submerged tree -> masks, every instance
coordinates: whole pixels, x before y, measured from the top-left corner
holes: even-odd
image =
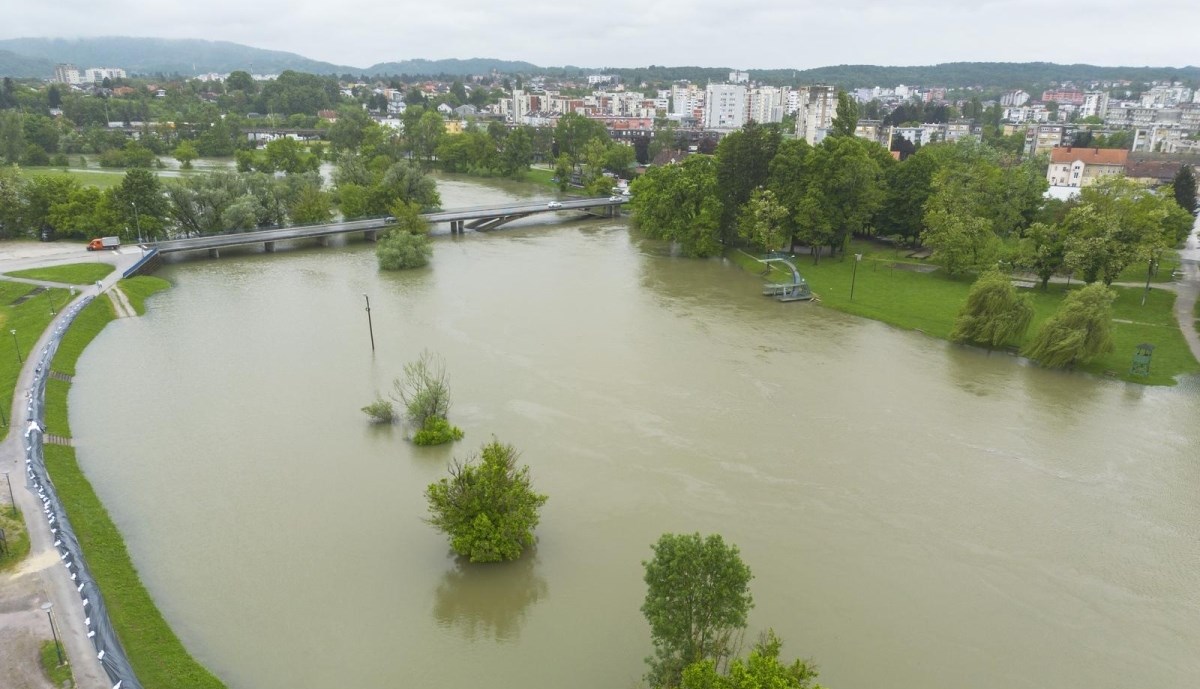
[[[771,629],[759,640],[745,661],[739,658],[733,660],[727,673],[721,674],[712,660],[705,660],[691,665],[683,671],[681,689],[821,689],[814,681],[818,675],[817,667],[811,662],[796,660],[787,666],[779,660],[782,642]]]
[[[981,276],[972,286],[966,302],[957,316],[951,338],[956,341],[977,343],[989,347],[998,347],[1010,342],[1019,341],[1024,335],[1034,315],[1034,311],[1028,295],[1018,295],[1009,278],[997,271],[989,271]]]
[[[376,253],[380,268],[386,270],[400,270],[425,266],[432,255],[432,246],[428,236],[428,225],[420,215],[418,204],[411,202],[398,201],[392,205],[391,210],[395,221],[379,241],[376,247]]]
[[[511,446],[494,440],[482,448],[480,461],[452,462],[450,476],[428,486],[426,492],[430,513],[428,523],[450,536],[452,550],[474,562],[497,562],[515,560],[536,541],[533,532],[539,521],[539,510],[549,498],[532,490],[528,466],[517,467],[518,452]]]
[[[1023,354],[1047,367],[1060,368],[1086,362],[1100,355],[1113,351],[1111,317],[1111,304],[1117,294],[1102,284],[1093,284],[1068,294],[1058,311],[1047,320]]]
[[[745,628],[748,613],[753,604],[748,586],[753,574],[742,561],[736,546],[726,545],[721,536],[711,535],[705,538],[696,533],[688,535],[664,534],[653,547],[653,560],[644,562],[647,593],[641,609],[650,625],[655,657],[646,659],[651,668],[646,677],[653,687],[678,686],[684,669],[697,662],[712,661],[715,668],[723,669],[728,659],[735,651],[735,637]]]
[[[404,405],[406,417],[413,426],[419,429],[412,440],[419,445],[435,445],[462,438],[462,431],[448,423],[447,418],[450,406],[449,378],[444,361],[439,355],[424,350],[418,359],[405,364],[403,377],[393,380],[394,398]]]

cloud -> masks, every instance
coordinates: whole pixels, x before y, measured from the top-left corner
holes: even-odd
[[[1160,0],[1152,10],[1125,0],[1064,0],[1049,7],[1039,0],[984,0],[973,5],[956,0],[846,0],[818,3],[773,0],[733,3],[723,0],[610,0],[604,3],[458,1],[451,3],[368,0],[329,2],[274,0],[217,0],[147,3],[140,0],[65,0],[55,3],[11,0],[17,11],[6,10],[0,37],[128,35],[225,40],[361,67],[380,62],[413,58],[488,57],[528,61],[543,65],[628,66],[687,64],[752,68],[803,68],[846,63],[905,65],[955,61],[1041,61],[1180,66],[1196,61],[1190,29],[1197,16],[1192,0]]]

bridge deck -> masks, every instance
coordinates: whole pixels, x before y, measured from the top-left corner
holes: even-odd
[[[299,226],[159,241],[154,244],[160,254],[199,250],[208,250],[253,244],[321,237],[384,229],[390,226],[384,218],[367,219],[317,225]],[[423,218],[429,223],[496,220],[569,210],[580,210],[621,206],[627,199],[614,200],[607,197],[598,198],[563,200],[560,207],[551,208],[547,203],[536,203],[444,210],[422,214]]]

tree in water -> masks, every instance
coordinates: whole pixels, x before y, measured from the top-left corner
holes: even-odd
[[[393,384],[394,393],[393,398],[403,404],[406,417],[413,426],[419,429],[412,439],[414,443],[420,445],[436,445],[460,439],[463,435],[462,430],[449,424],[447,418],[450,406],[449,378],[444,361],[440,356],[425,350],[417,360],[405,364],[403,377],[394,379]]]
[[[690,535],[664,534],[653,547],[654,558],[644,563],[647,594],[641,609],[650,625],[656,656],[646,659],[651,668],[645,679],[654,687],[673,687],[679,684],[684,669],[697,662],[711,661],[716,669],[722,669],[735,650],[735,636],[743,631],[753,602],[749,589],[751,571],[742,561],[736,546],[726,545],[719,534],[702,538],[698,532]]]
[[[397,201],[391,208],[395,222],[380,239],[376,247],[376,253],[380,268],[384,270],[402,270],[426,266],[432,254],[432,246],[428,236],[427,222],[420,216],[420,210],[416,203]]]
[[[1089,361],[1100,355],[1113,351],[1111,305],[1116,296],[1115,292],[1102,284],[1094,284],[1069,293],[1057,312],[1047,320],[1023,354],[1049,368],[1062,368]]]
[[[789,665],[782,664],[779,658],[782,642],[771,629],[759,640],[745,661],[739,658],[733,660],[727,674],[720,674],[712,660],[701,661],[685,668],[680,689],[822,689],[815,681],[819,673],[814,663],[798,660]]]
[[[982,274],[972,287],[966,302],[957,316],[951,338],[958,342],[970,342],[993,348],[1022,339],[1035,313],[1027,295],[1018,295],[1009,278],[995,270]]]
[[[549,498],[533,490],[528,466],[517,467],[518,452],[511,446],[494,440],[481,449],[481,461],[453,462],[450,468],[450,476],[428,486],[426,492],[430,515],[427,522],[449,536],[453,551],[473,562],[498,562],[515,560],[535,542],[534,529],[539,522],[539,510]]]

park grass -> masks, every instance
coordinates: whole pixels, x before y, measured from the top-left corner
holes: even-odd
[[[1160,258],[1155,272],[1150,279],[1151,284],[1160,283],[1170,283],[1174,281],[1173,272],[1181,267],[1181,260],[1177,254],[1173,253]],[[1115,282],[1146,283],[1148,267],[1145,263],[1138,263],[1127,266],[1118,276]]]
[[[8,549],[6,553],[0,555],[0,572],[12,569],[26,557],[30,550],[30,541],[26,527],[19,510],[14,514],[14,508],[9,505],[8,501],[9,497],[7,484],[2,484],[0,488],[5,493],[1,502],[3,506],[0,510],[0,526],[4,531]],[[18,481],[23,475],[23,471],[16,474]],[[13,472],[10,472],[10,481]]]
[[[63,336],[51,365],[52,370],[71,376],[75,375],[78,359],[86,347],[110,321],[114,320],[116,316],[111,300],[105,297],[97,297],[80,312]]]
[[[62,380],[48,379],[45,394],[44,417],[44,428],[46,433],[67,438],[72,437],[71,433],[67,406],[70,383]]]
[[[167,289],[171,286],[169,282],[161,278],[145,275],[122,280],[118,283],[118,287],[126,296],[138,315],[144,315],[146,299],[156,293]]]
[[[558,184],[552,180],[555,176],[554,169],[531,168],[525,172],[525,180],[534,183],[546,186],[557,188]]]
[[[33,351],[38,339],[54,317],[51,313],[51,304],[56,310],[70,298],[66,289],[53,288],[29,297],[19,304],[14,303],[34,291],[40,289],[29,284],[0,281],[0,415],[7,421],[11,416],[10,406],[14,395],[17,378],[23,364],[18,358],[18,352],[22,360],[37,353]],[[16,330],[15,343],[11,330]],[[9,429],[5,427],[4,432],[5,437]]]
[[[59,649],[54,640],[46,640],[41,643],[40,654],[40,660],[43,670],[53,686],[58,687],[63,687],[65,683],[73,679],[70,665],[66,662],[59,664]],[[66,660],[65,653],[62,659]]]
[[[121,169],[110,172],[95,171],[76,168],[34,167],[22,167],[18,168],[20,174],[27,177],[51,175],[68,175],[80,182],[81,186],[89,186],[104,189],[120,185],[124,177],[125,170]]]
[[[958,311],[965,302],[974,277],[951,277],[938,270],[927,274],[905,268],[920,263],[903,257],[907,250],[887,248],[864,242],[855,242],[847,252],[848,258],[824,258],[816,266],[803,254],[794,260],[822,306],[949,340]],[[1076,368],[1096,375],[1110,375],[1127,381],[1156,385],[1174,385],[1178,376],[1200,372],[1200,364],[1192,355],[1173,316],[1174,292],[1152,289],[1144,307],[1140,305],[1142,288],[1114,288],[1118,295],[1113,305],[1113,329],[1114,351]],[[1044,322],[1058,309],[1067,291],[1083,285],[1050,284],[1047,290],[1020,290],[1029,295],[1036,314],[1021,346],[1028,344]],[[1149,378],[1131,376],[1129,370],[1135,346],[1143,342],[1156,345]],[[728,257],[749,271],[762,276],[762,263],[736,249]],[[773,282],[790,282],[790,274],[776,265],[764,279]],[[854,278],[855,252],[864,254]],[[854,284],[854,300],[849,299],[852,280]]]
[[[76,285],[90,285],[104,278],[114,271],[115,267],[107,263],[78,263],[65,265],[22,270],[5,273],[7,276]]]
[[[139,578],[120,533],[78,465],[73,447],[47,444],[44,448],[48,471],[78,537],[93,575],[106,600],[112,623],[127,653],[140,682],[147,689],[224,689],[222,682],[192,658],[166,622]]]

